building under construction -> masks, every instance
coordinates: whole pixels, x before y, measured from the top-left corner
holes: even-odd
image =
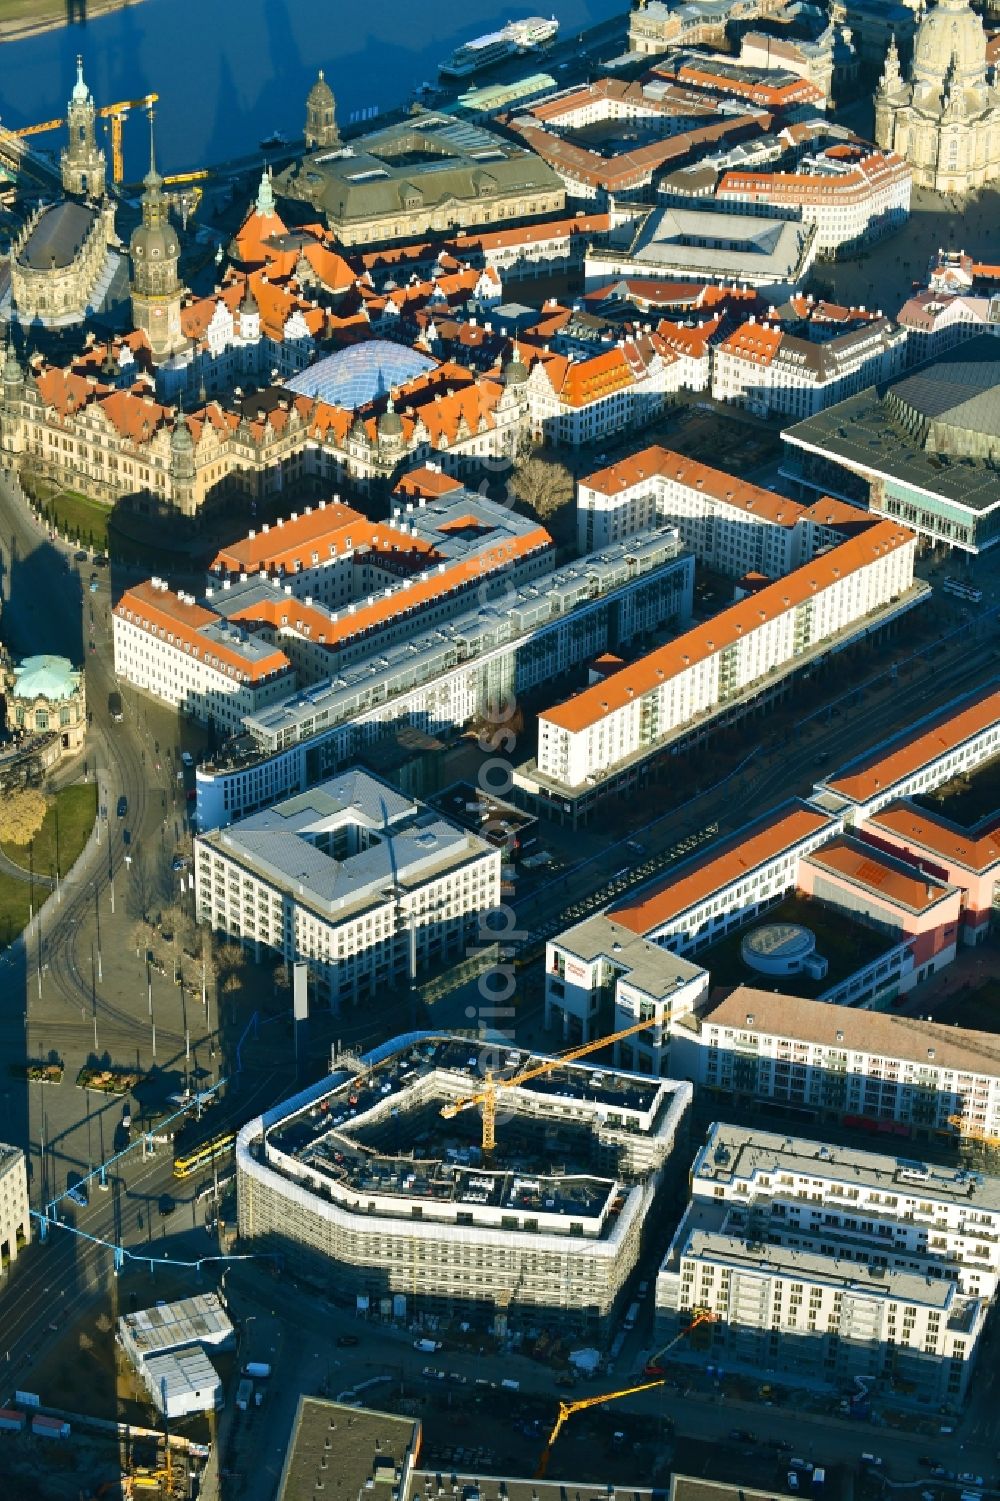
[[[562,1324],[600,1334],[638,1257],[643,1229],[658,1194],[676,1169],[684,1170],[691,1086],[683,1081],[654,1079],[585,1061],[558,1059],[459,1037],[420,1033],[398,1038],[245,1126],[236,1141],[240,1236],[282,1251],[291,1270],[358,1297],[359,1305],[402,1318],[415,1306],[426,1313],[477,1312],[499,1322],[525,1309],[536,1324],[549,1312]]]

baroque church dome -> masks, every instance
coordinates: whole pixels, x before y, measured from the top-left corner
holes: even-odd
[[[927,12],[918,29],[914,47],[912,73],[913,83],[939,90],[946,81],[964,88],[980,86],[986,82],[986,38],[982,22],[970,7],[967,0],[937,0],[937,4]]]

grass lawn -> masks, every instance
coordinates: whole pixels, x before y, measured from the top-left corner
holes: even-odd
[[[46,814],[44,822],[35,839],[32,858],[35,874],[54,877],[58,869],[60,876],[65,876],[84,848],[93,826],[97,804],[97,788],[95,783],[82,783],[60,789]],[[6,844],[1,847],[9,858],[27,870],[29,863],[28,847]],[[0,942],[3,935],[0,926]]]
[[[78,537],[82,543],[92,538],[92,546],[99,551],[106,551],[108,542],[108,526],[111,508],[74,491],[62,491],[46,502],[49,512],[58,530]]]
[[[64,489],[41,477],[23,474],[22,483],[26,493],[34,497],[37,505],[42,508],[49,522],[62,532],[77,537],[85,543],[89,537],[93,539],[93,547],[99,551],[106,551],[108,543],[108,527],[112,508],[79,492]]]
[[[0,872],[0,950],[4,949],[17,937],[27,924],[29,917],[29,883]]]

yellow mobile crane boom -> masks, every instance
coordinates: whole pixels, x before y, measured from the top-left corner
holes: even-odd
[[[499,1077],[491,1070],[486,1071],[482,1090],[441,1107],[440,1115],[449,1119],[466,1110],[483,1105],[482,1149],[484,1154],[491,1153],[495,1145],[495,1121],[498,1090],[514,1087],[546,1074],[562,1065],[657,1024],[655,1017],[641,1021],[626,1028],[564,1052],[535,1066],[523,1070],[508,1078]]]
[[[117,186],[124,179],[123,147],[122,143],[124,122],[131,110],[150,107],[159,100],[158,93],[152,92],[139,99],[120,101],[96,108],[96,115],[111,120],[110,128],[112,152],[112,179]],[[20,137],[26,137],[64,127],[66,122],[63,117],[20,128],[10,132]]]
[[[567,1420],[577,1412],[664,1385],[666,1380],[664,1374],[628,1388],[567,1402],[560,1401],[558,1414],[538,1464],[535,1478],[543,1478],[546,1473],[552,1449]],[[715,1315],[708,1310],[700,1309],[694,1311],[692,1322],[671,1339],[655,1359],[660,1360],[682,1339],[702,1323],[715,1322]]]
[[[544,1478],[553,1446],[567,1420],[576,1413],[596,1406],[663,1385],[665,1378],[660,1378],[624,1389],[580,1399],[572,1402],[560,1401],[558,1415],[540,1459],[534,1478]]]

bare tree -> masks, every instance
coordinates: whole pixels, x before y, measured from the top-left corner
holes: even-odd
[[[140,918],[131,923],[130,934],[130,942],[136,951],[136,957],[139,958],[149,945],[149,930],[147,922]]]
[[[129,916],[148,923],[150,910],[155,899],[155,881],[149,858],[145,856],[137,856],[131,861],[130,877],[126,890],[126,903]]]
[[[49,802],[44,793],[36,788],[25,787],[19,790],[6,793],[0,800],[0,842],[21,846],[26,846],[33,842],[43,823]]]
[[[545,520],[572,499],[574,491],[573,476],[566,466],[558,460],[543,456],[536,451],[528,454],[515,465],[511,485],[513,492],[540,520]]]

